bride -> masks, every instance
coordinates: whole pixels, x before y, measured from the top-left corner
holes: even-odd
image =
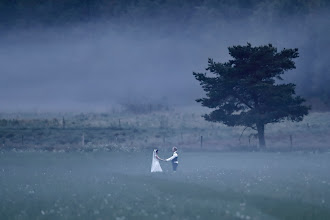
[[[160,165],[159,160],[165,161],[159,157],[158,154],[158,149],[155,149],[153,152],[152,163],[151,168],[151,172],[163,172],[163,171]]]

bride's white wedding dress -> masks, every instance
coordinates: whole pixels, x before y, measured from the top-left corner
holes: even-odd
[[[152,163],[151,168],[151,172],[163,172],[163,171],[160,165],[159,160],[156,156],[156,150],[153,151]]]

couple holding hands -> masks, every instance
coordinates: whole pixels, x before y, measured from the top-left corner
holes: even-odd
[[[177,148],[175,147],[172,148],[173,154],[170,158],[166,159],[163,159],[158,156],[158,149],[155,149],[153,152],[152,163],[151,168],[151,172],[163,172],[163,171],[160,165],[159,161],[171,161],[172,163],[172,167],[174,172],[175,172],[178,166],[178,157]]]

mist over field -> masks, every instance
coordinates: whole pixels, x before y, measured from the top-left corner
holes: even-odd
[[[51,12],[46,18],[45,12],[37,8],[35,14],[31,13],[32,7],[11,9],[18,14],[15,18],[10,16],[1,28],[0,43],[0,64],[1,68],[0,97],[1,111],[45,110],[50,111],[69,111],[73,110],[86,111],[106,111],[115,105],[132,102],[147,103],[163,103],[171,105],[197,105],[194,100],[202,96],[202,90],[192,75],[192,71],[203,72],[207,66],[208,57],[220,62],[226,62],[229,58],[227,47],[234,45],[243,45],[248,42],[256,46],[271,43],[280,50],[284,48],[299,48],[300,58],[296,59],[297,69],[285,74],[285,80],[297,84],[297,92],[310,100],[317,100],[325,106],[328,102],[329,65],[327,54],[330,48],[329,35],[329,6],[325,3],[316,1],[301,9],[299,4],[278,5],[266,1],[258,3],[254,1],[245,4],[240,2],[230,4],[222,3],[198,2],[177,4],[164,3],[169,9],[158,6],[146,1],[142,5],[127,1],[121,5],[127,9],[117,9],[121,14],[108,17],[95,9],[98,4],[84,17],[80,14],[67,15],[67,18],[54,16],[58,7],[43,6]],[[64,14],[70,5],[64,6]],[[84,9],[81,5],[76,10]],[[37,17],[38,13],[45,16]]]
[[[330,219],[330,144],[330,55],[330,0],[90,0],[2,0],[0,7],[0,219],[108,219],[121,220],[142,219],[187,220],[196,219],[275,220]],[[209,79],[205,74],[209,57],[217,63],[212,67],[218,78]],[[286,69],[281,86],[276,81]],[[237,64],[223,65],[229,59],[234,59]],[[229,57],[228,47],[238,56]],[[299,49],[298,59],[294,47]],[[196,101],[206,96],[210,99]]]

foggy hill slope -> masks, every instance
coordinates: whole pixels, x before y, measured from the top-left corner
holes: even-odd
[[[329,29],[330,24],[329,13],[329,1],[323,0],[287,1],[254,0],[218,1],[213,0],[175,1],[168,0],[162,1],[133,0],[121,1],[78,1],[74,0],[62,1],[47,0],[45,1],[1,1],[0,6],[0,62],[2,79],[0,83],[1,104],[4,110],[43,110],[75,110],[79,109],[94,110],[104,109],[117,103],[126,103],[134,100],[159,103],[165,101],[173,105],[196,105],[194,100],[202,95],[202,91],[192,76],[192,71],[202,72],[206,66],[208,56],[222,62],[229,59],[227,47],[248,42],[257,45],[272,43],[277,48],[299,48],[300,56],[297,60],[297,69],[284,75],[286,80],[297,84],[297,93],[307,98],[314,106],[314,110],[328,109],[330,92],[328,84],[330,80],[328,54],[330,50]]]

